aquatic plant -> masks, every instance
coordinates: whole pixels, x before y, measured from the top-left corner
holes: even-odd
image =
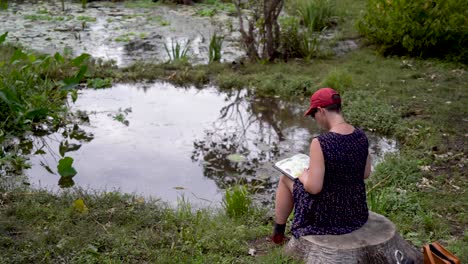
[[[215,32],[211,38],[209,46],[209,62],[220,62],[222,54],[221,52],[222,48],[222,45],[224,38],[223,36],[218,36],[216,32]]]
[[[115,39],[116,42],[127,42],[131,41],[131,40],[135,35],[136,37],[136,33],[132,32],[128,32],[130,33],[126,33],[121,35],[116,38]]]
[[[86,10],[87,0],[81,0],[82,7],[84,10],[85,8]]]
[[[335,15],[335,5],[334,1],[330,0],[295,0],[288,3],[293,9],[293,13],[301,18],[302,22],[306,28],[309,28],[315,31],[319,31],[336,23]]]
[[[167,54],[169,58],[169,61],[179,61],[186,62],[188,59],[188,53],[190,46],[191,40],[187,40],[187,41],[184,46],[180,43],[177,41],[173,39],[171,39],[171,47],[168,47],[167,43],[163,43]]]
[[[85,16],[78,16],[76,19],[80,21],[89,22],[96,22],[97,19],[95,17]]]
[[[225,209],[226,214],[230,217],[234,218],[238,218],[246,215],[251,209],[252,204],[252,200],[248,191],[246,187],[238,185],[240,186],[235,186],[230,188],[226,190],[225,196],[223,200],[223,205]]]
[[[112,85],[112,78],[92,78],[87,80],[87,87],[96,89],[107,88],[111,87]]]

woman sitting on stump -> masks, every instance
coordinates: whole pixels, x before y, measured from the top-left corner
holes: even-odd
[[[370,174],[370,158],[368,150],[369,146],[367,137],[362,130],[354,127],[346,122],[341,113],[341,99],[339,94],[331,88],[321,88],[311,96],[309,109],[305,112],[304,116],[310,116],[327,132],[313,138],[310,147],[310,157],[309,168],[304,171],[301,176],[293,181],[286,176],[282,175],[277,189],[275,205],[276,222],[274,228],[272,239],[274,243],[281,244],[285,242],[285,228],[287,219],[294,207],[295,211],[291,231],[295,238],[307,235],[337,235],[349,233],[363,226],[368,218],[368,211],[364,181]]]

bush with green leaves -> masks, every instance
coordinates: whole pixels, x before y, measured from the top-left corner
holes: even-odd
[[[7,33],[0,36],[0,130],[0,143],[7,134],[21,134],[22,132],[34,130],[34,128],[38,123],[45,122],[52,122],[52,125],[59,123],[61,119],[60,114],[64,110],[63,106],[66,101],[67,96],[70,92],[74,101],[77,97],[77,91],[75,88],[84,76],[87,71],[87,67],[86,62],[90,56],[85,54],[70,60],[57,53],[53,56],[49,55],[39,55],[3,43],[6,39]]]
[[[382,51],[388,54],[407,54],[415,56],[430,57],[443,57],[464,62],[468,62],[468,2],[456,0],[435,1],[419,0],[369,0],[364,15],[358,23],[358,28],[361,33],[374,43],[381,45]]]

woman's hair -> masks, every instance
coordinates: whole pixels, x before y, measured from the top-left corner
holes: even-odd
[[[341,112],[341,99],[339,94],[335,94],[332,96],[332,100],[338,103],[331,104],[325,107],[323,107],[329,111],[339,113]]]
[[[324,108],[331,112],[333,112],[340,113],[341,111],[341,103],[336,103],[338,104],[334,104],[324,107]]]

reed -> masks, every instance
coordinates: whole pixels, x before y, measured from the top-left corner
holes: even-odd
[[[188,61],[188,53],[190,46],[191,41],[189,40],[184,44],[176,40],[172,39],[171,38],[171,43],[170,48],[166,42],[164,46],[170,62],[180,61],[184,62]]]
[[[211,38],[209,46],[209,61],[210,63],[215,62],[220,62],[222,54],[221,52],[222,50],[222,46],[224,38],[223,36],[218,36],[215,32]]]

